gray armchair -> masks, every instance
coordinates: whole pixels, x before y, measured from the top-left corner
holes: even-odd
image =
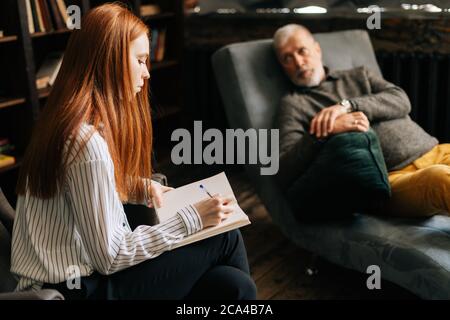
[[[246,170],[253,184],[275,223],[294,243],[336,264],[365,273],[370,265],[379,265],[382,278],[395,283],[426,299],[450,299],[450,217],[438,216],[428,219],[405,219],[383,218],[359,214],[349,221],[308,224],[298,222],[272,176],[261,176],[259,165],[246,165]],[[288,90],[288,81],[276,59],[271,39],[232,44],[222,48],[213,55],[212,62],[220,92],[231,128],[246,128],[269,129],[273,127],[274,119],[280,99]],[[324,64],[335,70],[347,69],[364,65],[381,74],[367,32],[360,30],[317,34],[313,35],[322,46]]]

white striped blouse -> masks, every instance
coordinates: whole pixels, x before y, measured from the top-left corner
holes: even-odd
[[[81,277],[88,276],[95,271],[106,275],[119,271],[155,257],[168,250],[185,237],[202,229],[202,223],[197,211],[192,205],[178,211],[174,217],[160,224],[154,226],[140,225],[132,231],[127,220],[123,207],[115,187],[114,166],[105,140],[96,130],[83,149],[76,148],[69,158],[70,163],[62,190],[50,199],[42,199],[26,194],[18,197],[12,240],[11,270],[19,280],[16,290],[39,289],[45,283],[60,283],[72,277],[74,268],[78,268]],[[81,128],[79,137],[86,137],[95,128],[85,123]]]

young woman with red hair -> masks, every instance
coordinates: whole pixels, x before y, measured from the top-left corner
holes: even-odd
[[[21,169],[17,190],[19,195],[13,232],[11,270],[19,279],[17,290],[52,288],[59,290],[68,299],[254,299],[256,295],[255,285],[250,276],[244,243],[238,231],[229,232],[186,246],[170,250],[181,239],[206,227],[216,225],[232,211],[229,199],[218,196],[180,209],[172,219],[154,226],[141,225],[131,231],[121,203],[161,204],[161,194],[170,189],[151,181],[152,130],[148,97],[149,33],[148,27],[127,9],[117,4],[106,4],[93,9],[84,17],[80,30],[74,30],[70,37],[61,68],[46,105],[37,123]],[[79,284],[72,278],[78,276]]]

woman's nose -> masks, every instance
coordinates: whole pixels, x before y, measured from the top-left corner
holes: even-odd
[[[144,69],[142,77],[145,79],[149,79],[150,78],[150,74],[148,70],[147,66],[144,66]]]

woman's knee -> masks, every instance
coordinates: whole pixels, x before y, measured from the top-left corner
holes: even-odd
[[[226,233],[226,235],[230,238],[232,243],[241,244],[243,245],[244,243],[242,236],[242,235],[239,229],[235,229]]]
[[[218,268],[218,270],[221,274],[221,278],[220,285],[222,292],[227,293],[224,297],[224,299],[241,300],[252,300],[256,299],[257,291],[256,285],[252,278],[245,272],[237,268],[232,267],[228,266],[223,266]]]
[[[252,300],[256,299],[257,293],[257,289],[255,284],[251,277],[248,274],[237,268],[229,266],[218,266],[211,269],[206,273],[203,276],[194,287],[188,299],[202,299],[225,300]]]
[[[231,254],[246,255],[245,242],[244,244],[243,238],[239,229],[236,229],[220,234],[214,237],[212,241],[219,241],[221,248],[223,248],[222,252],[223,252],[225,256],[229,256]]]

